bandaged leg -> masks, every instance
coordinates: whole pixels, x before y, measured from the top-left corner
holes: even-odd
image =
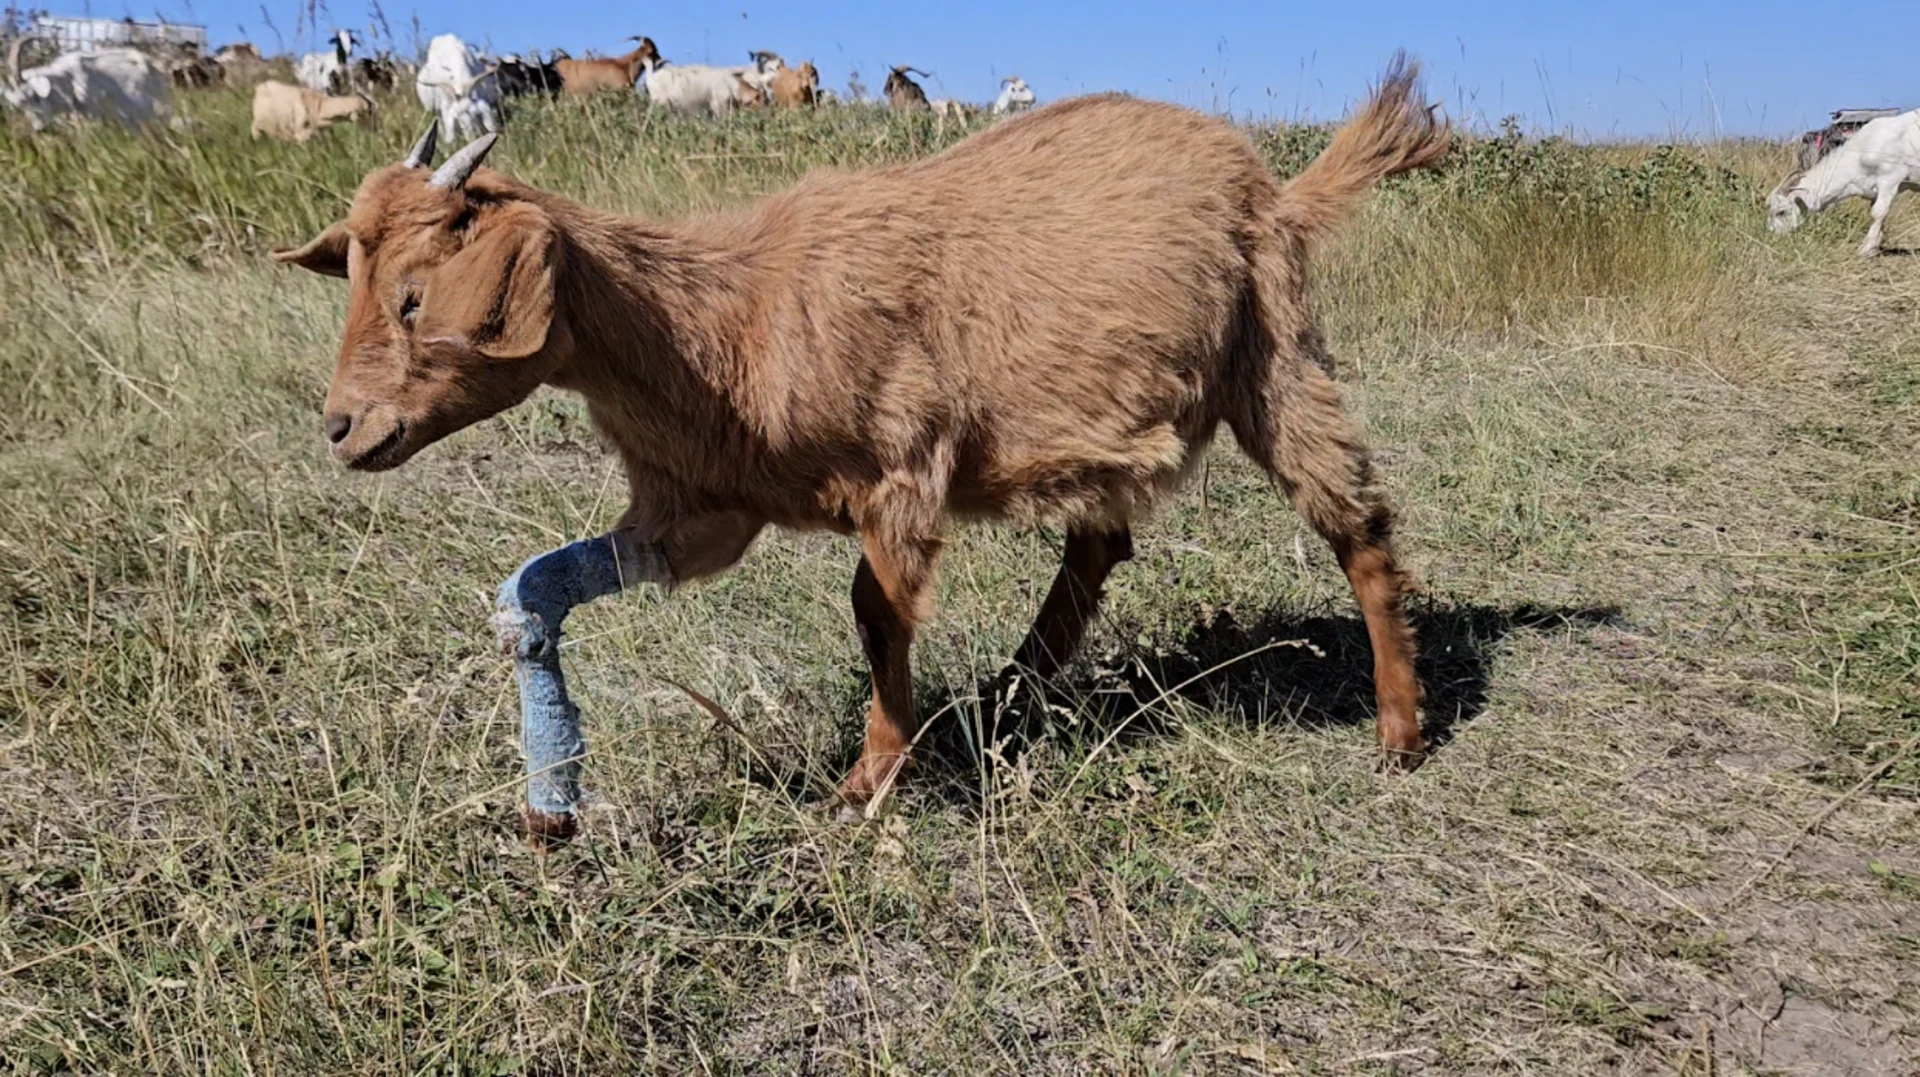
[[[574,607],[642,582],[669,583],[669,570],[658,544],[636,540],[626,532],[616,532],[567,545],[528,560],[501,586],[493,619],[503,650],[514,658],[521,699],[522,743],[528,770],[528,826],[545,833],[564,837],[572,831],[572,813],[579,798],[580,759],[585,749],[577,709],[568,696],[559,656],[562,622]]]

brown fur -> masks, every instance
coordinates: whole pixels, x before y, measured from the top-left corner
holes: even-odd
[[[809,61],[792,68],[783,68],[774,74],[769,87],[773,104],[777,107],[786,108],[809,107],[815,104],[818,85],[818,74],[814,65]]]
[[[581,59],[564,58],[556,60],[553,65],[562,80],[562,88],[565,93],[577,95],[591,94],[608,89],[632,89],[649,61],[658,62],[661,57],[650,38],[637,36],[629,39],[637,42],[635,49],[623,56],[611,58]]]
[[[1067,100],[1012,119],[925,161],[855,174],[818,173],[746,210],[666,223],[601,213],[483,169],[460,192],[429,189],[419,172],[391,166],[365,179],[346,221],[280,259],[352,280],[346,331],[327,408],[349,467],[389,469],[440,437],[515,404],[542,383],[577,391],[626,466],[632,500],[618,527],[660,549],[678,582],[729,568],[766,524],[858,534],[864,552],[852,599],[876,683],[865,754],[844,788],[856,800],[886,788],[916,735],[906,653],[929,610],[935,566],[949,523],[964,518],[1067,525],[1067,562],[1019,659],[1050,670],[1078,644],[1108,571],[1132,554],[1127,527],[1190,475],[1222,422],[1332,545],[1351,580],[1375,649],[1381,745],[1408,760],[1423,752],[1401,574],[1393,561],[1390,512],[1330,375],[1331,361],[1308,313],[1306,257],[1312,246],[1381,177],[1436,160],[1449,139],[1418,99],[1414,73],[1397,65],[1369,105],[1302,174],[1280,185],[1236,129],[1182,108],[1110,95]],[[398,315],[417,298],[412,327]]]

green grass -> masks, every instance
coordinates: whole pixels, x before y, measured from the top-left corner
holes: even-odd
[[[1441,172],[1390,183],[1319,263],[1318,306],[1403,514],[1403,549],[1429,590],[1416,604],[1440,752],[1410,777],[1374,770],[1366,639],[1332,558],[1246,463],[1222,450],[1197,488],[1142,531],[1082,662],[1037,698],[981,699],[1051,579],[1060,536],[985,529],[958,535],[916,664],[923,709],[945,713],[922,768],[877,820],[840,823],[824,797],[856,748],[865,679],[846,599],[855,554],[840,539],[771,535],[725,580],[666,599],[648,593],[583,609],[570,620],[570,664],[593,744],[584,837],[545,857],[515,840],[515,693],[486,625],[492,587],[527,554],[602,529],[619,509],[619,477],[573,399],[548,393],[381,478],[341,474],[321,452],[317,413],[339,334],[345,290],[263,259],[336,218],[363,171],[394,158],[416,132],[405,102],[303,148],[247,142],[243,94],[190,97],[187,128],[152,135],[0,133],[0,379],[0,653],[0,1071],[20,1073],[1124,1072],[1307,1073],[1889,1072],[1920,1054],[1920,825],[1920,517],[1920,264],[1850,259],[1864,215],[1838,211],[1785,241],[1766,235],[1758,199],[1787,158],[1772,146],[1585,147],[1501,137],[1469,141]],[[601,205],[654,214],[734,204],[810,170],[907,159],[960,136],[862,109],[697,124],[603,100],[517,116],[498,162],[525,178]],[[1299,168],[1325,132],[1256,131],[1277,171]],[[741,732],[717,726],[673,682],[718,700]],[[997,714],[1034,724],[1024,745],[995,734]]]

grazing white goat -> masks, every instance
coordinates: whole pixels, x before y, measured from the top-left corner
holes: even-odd
[[[9,84],[2,95],[7,104],[22,111],[37,132],[59,119],[113,120],[131,126],[170,117],[172,110],[172,85],[166,70],[148,54],[128,48],[63,54],[48,63],[21,71],[17,65],[23,37],[12,44],[8,58]]]
[[[439,115],[439,129],[449,137],[470,138],[500,129],[496,107],[500,90],[490,67],[481,68],[476,52],[454,34],[441,34],[430,41],[426,59],[416,78],[416,94],[421,105]]]
[[[770,53],[755,53],[755,64],[731,67],[668,64],[664,61],[647,60],[644,84],[651,103],[681,111],[724,117],[735,108],[749,106],[767,99],[772,78],[785,67],[780,58]]]
[[[314,52],[303,55],[296,66],[296,78],[306,88],[322,94],[332,94],[345,90],[348,80],[349,60],[353,47],[353,40],[349,30],[337,29],[334,35],[332,49],[324,52]]]
[[[1872,120],[1812,167],[1789,176],[1768,196],[1769,228],[1778,235],[1791,232],[1802,223],[1806,214],[1820,212],[1841,201],[1855,197],[1872,199],[1871,225],[1858,251],[1865,258],[1880,252],[1884,221],[1900,190],[1920,191],[1920,108],[1898,115]]]
[[[1002,89],[991,110],[993,115],[1003,115],[1032,108],[1036,100],[1035,95],[1021,77],[1011,76],[1002,80]]]

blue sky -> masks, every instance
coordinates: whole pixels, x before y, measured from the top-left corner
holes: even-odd
[[[889,64],[909,63],[936,74],[926,82],[930,95],[990,100],[1002,74],[1022,74],[1042,99],[1113,88],[1243,116],[1332,118],[1357,96],[1395,48],[1404,46],[1426,61],[1430,86],[1452,115],[1478,126],[1517,112],[1533,127],[1594,137],[1789,133],[1812,125],[1833,107],[1920,106],[1920,1],[1861,0],[1836,11],[1781,0],[1450,4],[1433,0],[1352,0],[1303,4],[1186,2],[948,0],[944,2],[667,3],[606,4],[561,0],[390,0],[385,14],[404,43],[415,15],[426,37],[448,30],[501,52],[556,45],[613,52],[628,34],[650,35],[671,61],[738,63],[754,47],[817,63],[825,85],[839,89],[854,69],[875,89]],[[109,0],[77,5],[99,15],[156,15],[205,24],[217,44],[245,33],[266,48],[275,44],[258,0]],[[295,28],[304,5],[268,0],[263,6],[291,47],[309,48],[319,35]],[[320,30],[370,25],[369,0],[333,0],[319,17]]]

